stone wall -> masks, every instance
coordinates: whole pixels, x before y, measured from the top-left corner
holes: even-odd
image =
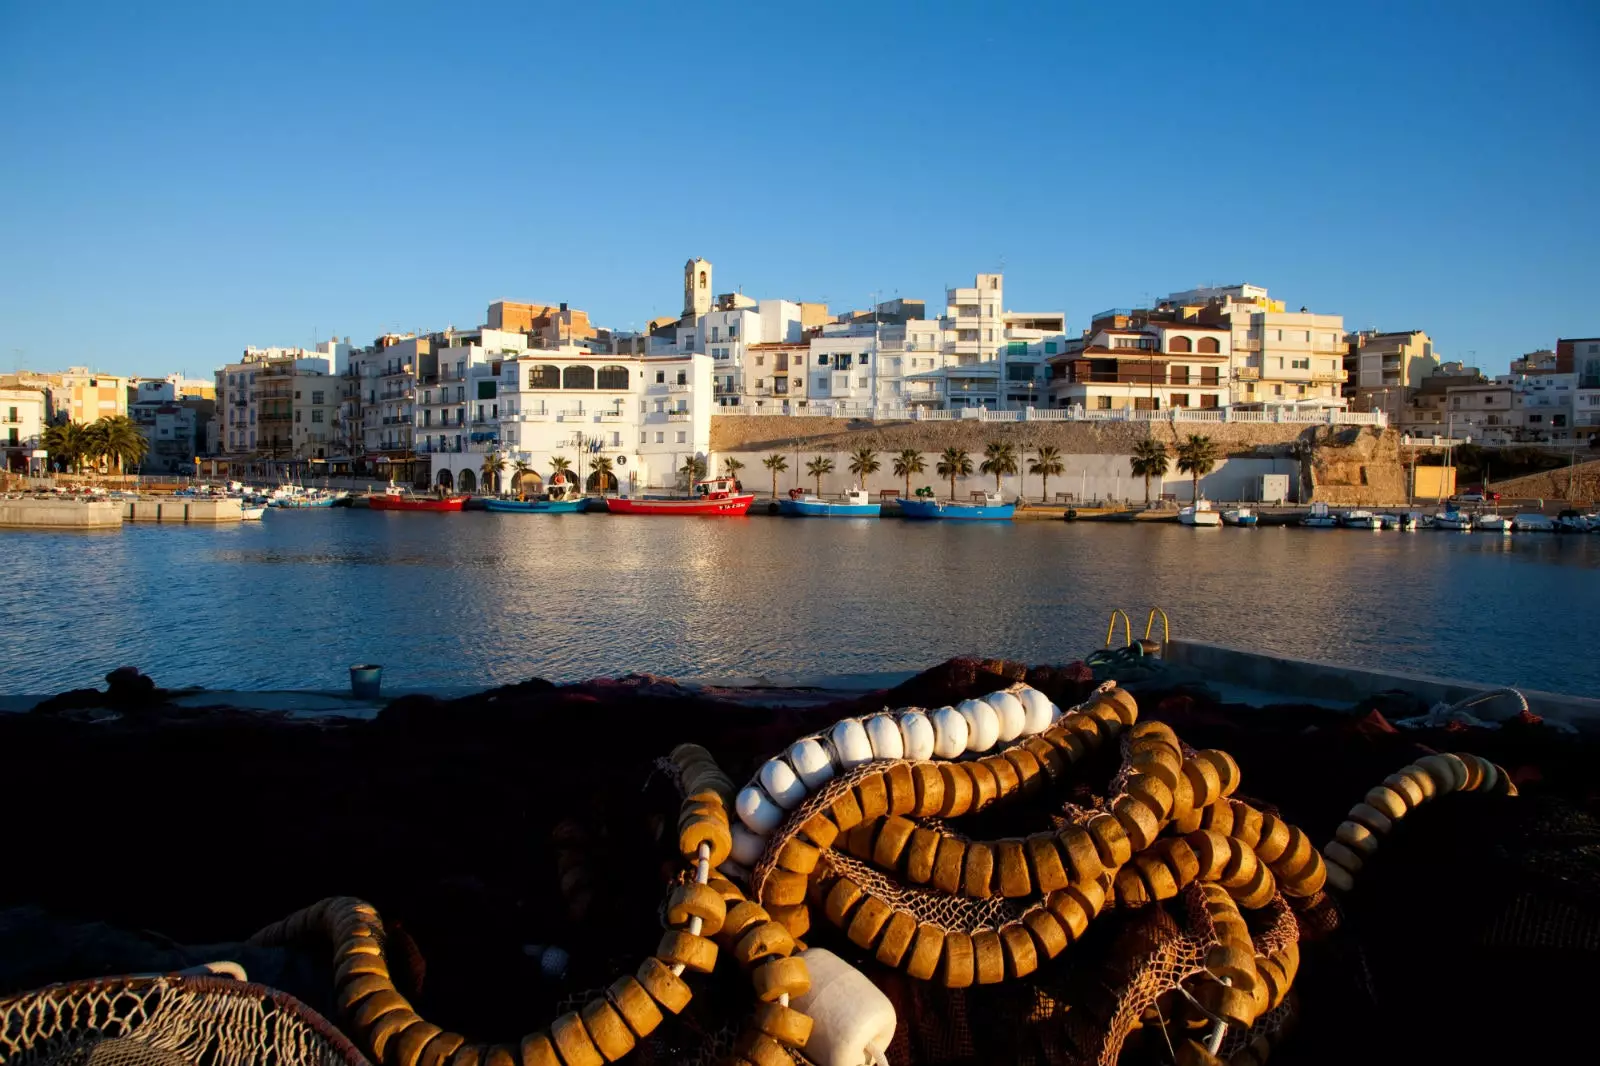
[[[1531,499],[1564,500],[1588,503],[1600,500],[1600,461],[1591,461],[1566,468],[1555,469],[1502,482],[1496,481],[1488,487],[1510,499]]]
[[[1399,436],[1397,431],[1363,427],[1325,428],[1313,436],[1311,448],[1303,459],[1304,481],[1311,486],[1311,500],[1338,506],[1363,506],[1403,504],[1407,498],[1405,470],[1399,454]]]

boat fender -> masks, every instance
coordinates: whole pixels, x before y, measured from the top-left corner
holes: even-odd
[[[892,1002],[864,974],[824,948],[810,947],[796,956],[804,960],[811,977],[810,990],[792,999],[789,1006],[811,1017],[814,1025],[804,1050],[806,1058],[820,1066],[853,1066],[886,1061],[885,1056],[894,1036],[898,1020]]]
[[[994,747],[998,741],[1000,726],[999,718],[993,707],[981,700],[966,700],[959,704],[956,709],[961,716],[966,719],[969,729],[966,750],[972,752],[984,752]]]
[[[1059,709],[1042,692],[1027,686],[1021,686],[1015,695],[1025,708],[1025,723],[1022,731],[1023,735],[1035,735],[1042,732],[1059,717]]]
[[[841,769],[848,770],[859,765],[873,760],[873,750],[864,726],[858,719],[844,719],[835,725],[828,735],[835,754],[837,763]]]
[[[922,761],[932,758],[935,753],[935,730],[927,715],[920,710],[912,709],[901,713],[898,723],[903,743],[903,757],[910,760]]]
[[[740,820],[753,832],[763,837],[771,833],[784,820],[784,811],[757,785],[750,785],[741,790],[736,799],[736,811]]]
[[[803,802],[807,794],[807,788],[787,762],[780,758],[771,758],[761,767],[758,776],[761,787],[784,811],[793,810]]]
[[[931,721],[935,734],[934,755],[939,758],[948,759],[957,758],[967,750],[970,728],[967,721],[955,708],[947,706],[931,712]]]
[[[735,822],[731,828],[731,843],[730,860],[746,867],[752,867],[759,861],[765,850],[766,843],[764,838],[748,829],[740,822]]]
[[[874,757],[878,759],[897,760],[904,758],[904,742],[898,722],[890,714],[877,714],[866,719],[864,725]]]
[[[816,737],[806,737],[790,746],[788,753],[788,761],[808,790],[815,791],[831,779],[835,772],[831,757],[825,745]]]
[[[1002,690],[988,695],[982,700],[995,710],[999,723],[997,739],[999,743],[1008,743],[1015,740],[1023,734],[1027,716],[1025,707],[1011,692]]]

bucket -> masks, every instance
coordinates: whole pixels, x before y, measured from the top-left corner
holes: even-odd
[[[350,683],[352,697],[364,699],[376,699],[380,696],[382,666],[378,665],[364,664],[350,667]]]

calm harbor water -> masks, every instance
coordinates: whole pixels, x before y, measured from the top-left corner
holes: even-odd
[[[679,519],[572,516],[388,514],[336,509],[280,513],[232,528],[130,526],[118,535],[7,534],[0,565],[5,597],[0,693],[43,693],[94,684],[115,665],[134,664],[168,687],[342,689],[350,663],[381,662],[387,688],[469,689],[540,676],[560,681],[638,671],[682,677],[782,679],[919,669],[960,653],[1065,663],[1101,646],[1110,609],[1125,606],[1140,630],[1149,605],[1165,606],[1179,635],[1293,655],[1585,694],[1600,693],[1600,662],[1591,640],[1600,612],[1600,538],[1280,529],[1248,530],[1042,522],[972,525],[859,520]]]

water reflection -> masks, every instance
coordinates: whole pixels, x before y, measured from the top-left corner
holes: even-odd
[[[1220,530],[1051,523],[964,526],[944,523],[559,517],[475,513],[445,517],[335,511],[294,512],[233,529],[130,527],[117,537],[12,535],[0,571],[9,590],[0,686],[7,692],[40,692],[93,683],[116,664],[135,663],[165,683],[237,687],[338,687],[350,662],[382,661],[392,687],[470,687],[539,675],[565,679],[638,670],[681,676],[786,677],[912,669],[954,654],[1000,655],[1035,661],[1066,661],[1100,645],[1111,608],[1126,607],[1140,628],[1149,604],[1165,606],[1182,635],[1305,656],[1576,692],[1600,691],[1600,663],[1560,636],[1593,621],[1600,598],[1600,538],[1264,529]]]

